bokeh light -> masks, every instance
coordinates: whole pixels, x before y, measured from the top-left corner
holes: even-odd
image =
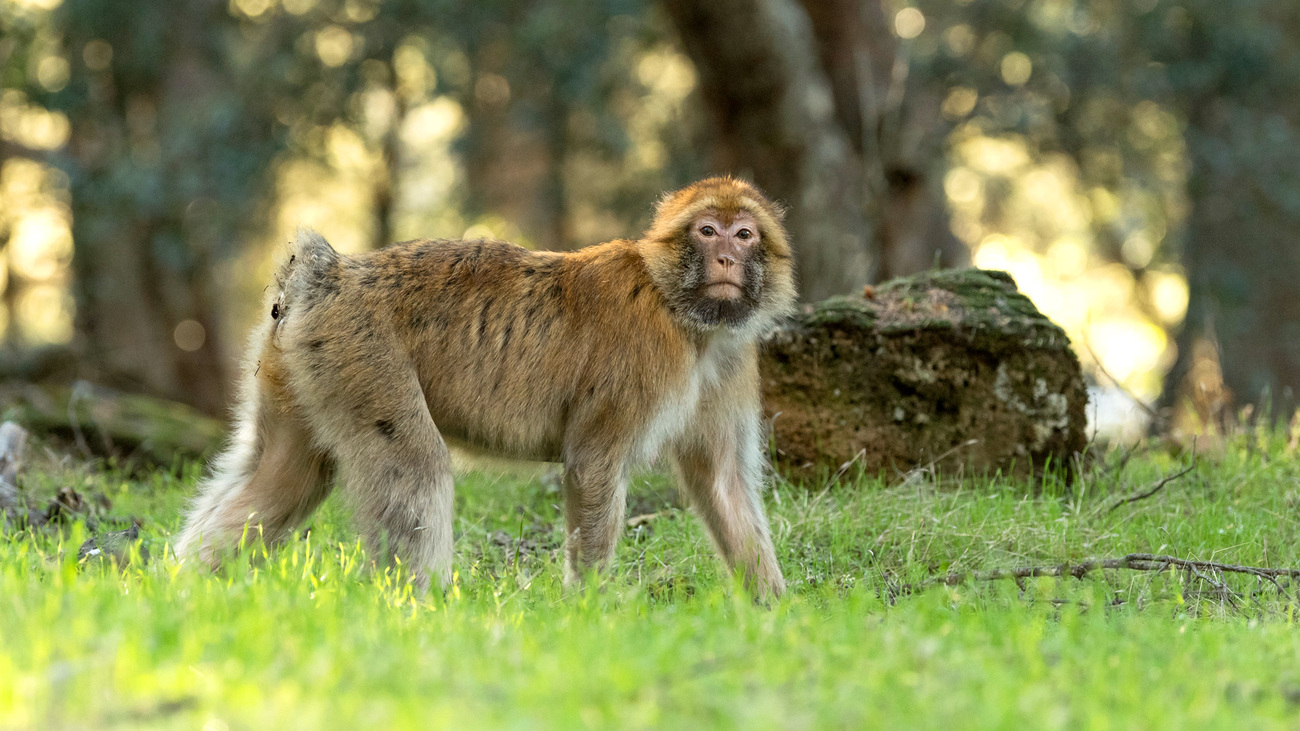
[[[907,7],[897,12],[894,19],[894,25],[895,31],[900,38],[909,40],[917,37],[923,32],[926,23],[924,15],[917,8]]]

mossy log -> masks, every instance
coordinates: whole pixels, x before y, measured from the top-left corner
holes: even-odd
[[[1028,475],[1050,463],[1070,466],[1085,444],[1087,394],[1079,362],[1064,331],[1039,312],[1005,272],[969,269],[932,272],[890,282],[856,296],[836,297],[810,307],[767,338],[761,365],[766,413],[774,428],[777,468],[795,477],[811,478],[853,463],[871,473],[896,474],[931,464]]]
[[[86,456],[113,457],[126,463],[170,466],[181,460],[200,458],[218,446],[224,433],[223,424],[183,404],[141,395],[128,394],[82,382],[71,386],[10,383],[0,385],[0,417],[17,423],[34,433],[59,440]]]

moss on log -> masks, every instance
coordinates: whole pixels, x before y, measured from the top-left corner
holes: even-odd
[[[183,460],[199,458],[218,446],[225,430],[222,424],[183,404],[141,395],[127,394],[81,382],[72,386],[11,383],[0,385],[0,418],[15,422],[34,433],[55,438],[88,456],[114,457],[126,463],[152,464],[169,466]]]
[[[935,463],[949,468],[961,465],[980,471],[998,470],[1026,474],[1051,463],[1069,465],[1085,445],[1087,393],[1078,361],[1063,330],[1040,313],[1005,272],[968,269],[932,272],[889,282],[862,296],[833,298],[812,306],[768,337],[762,362],[765,408],[774,428],[778,468],[795,477],[812,477],[854,461],[869,472],[902,471]]]

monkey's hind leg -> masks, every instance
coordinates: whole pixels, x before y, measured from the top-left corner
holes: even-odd
[[[346,494],[354,509],[354,520],[366,536],[368,547],[386,562],[400,561],[403,572],[420,592],[429,588],[431,579],[441,589],[450,585],[452,573],[454,492],[451,455],[424,402],[423,395],[413,378],[402,407],[359,420],[333,448]]]
[[[305,425],[294,415],[282,412],[259,393],[255,383],[245,402],[246,412],[240,416],[231,444],[214,461],[212,474],[200,484],[198,497],[188,513],[183,530],[175,545],[177,557],[193,557],[215,567],[222,553],[235,549],[247,526],[258,527],[266,544],[278,543],[297,525],[312,513],[331,491],[330,471],[325,454],[313,447]]]

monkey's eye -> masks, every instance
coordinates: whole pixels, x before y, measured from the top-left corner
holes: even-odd
[[[746,240],[752,237],[752,232],[746,228],[741,228],[737,233],[737,237],[743,240]]]
[[[710,237],[716,235],[716,230],[711,225],[706,225],[700,228],[700,232],[703,236]]]

